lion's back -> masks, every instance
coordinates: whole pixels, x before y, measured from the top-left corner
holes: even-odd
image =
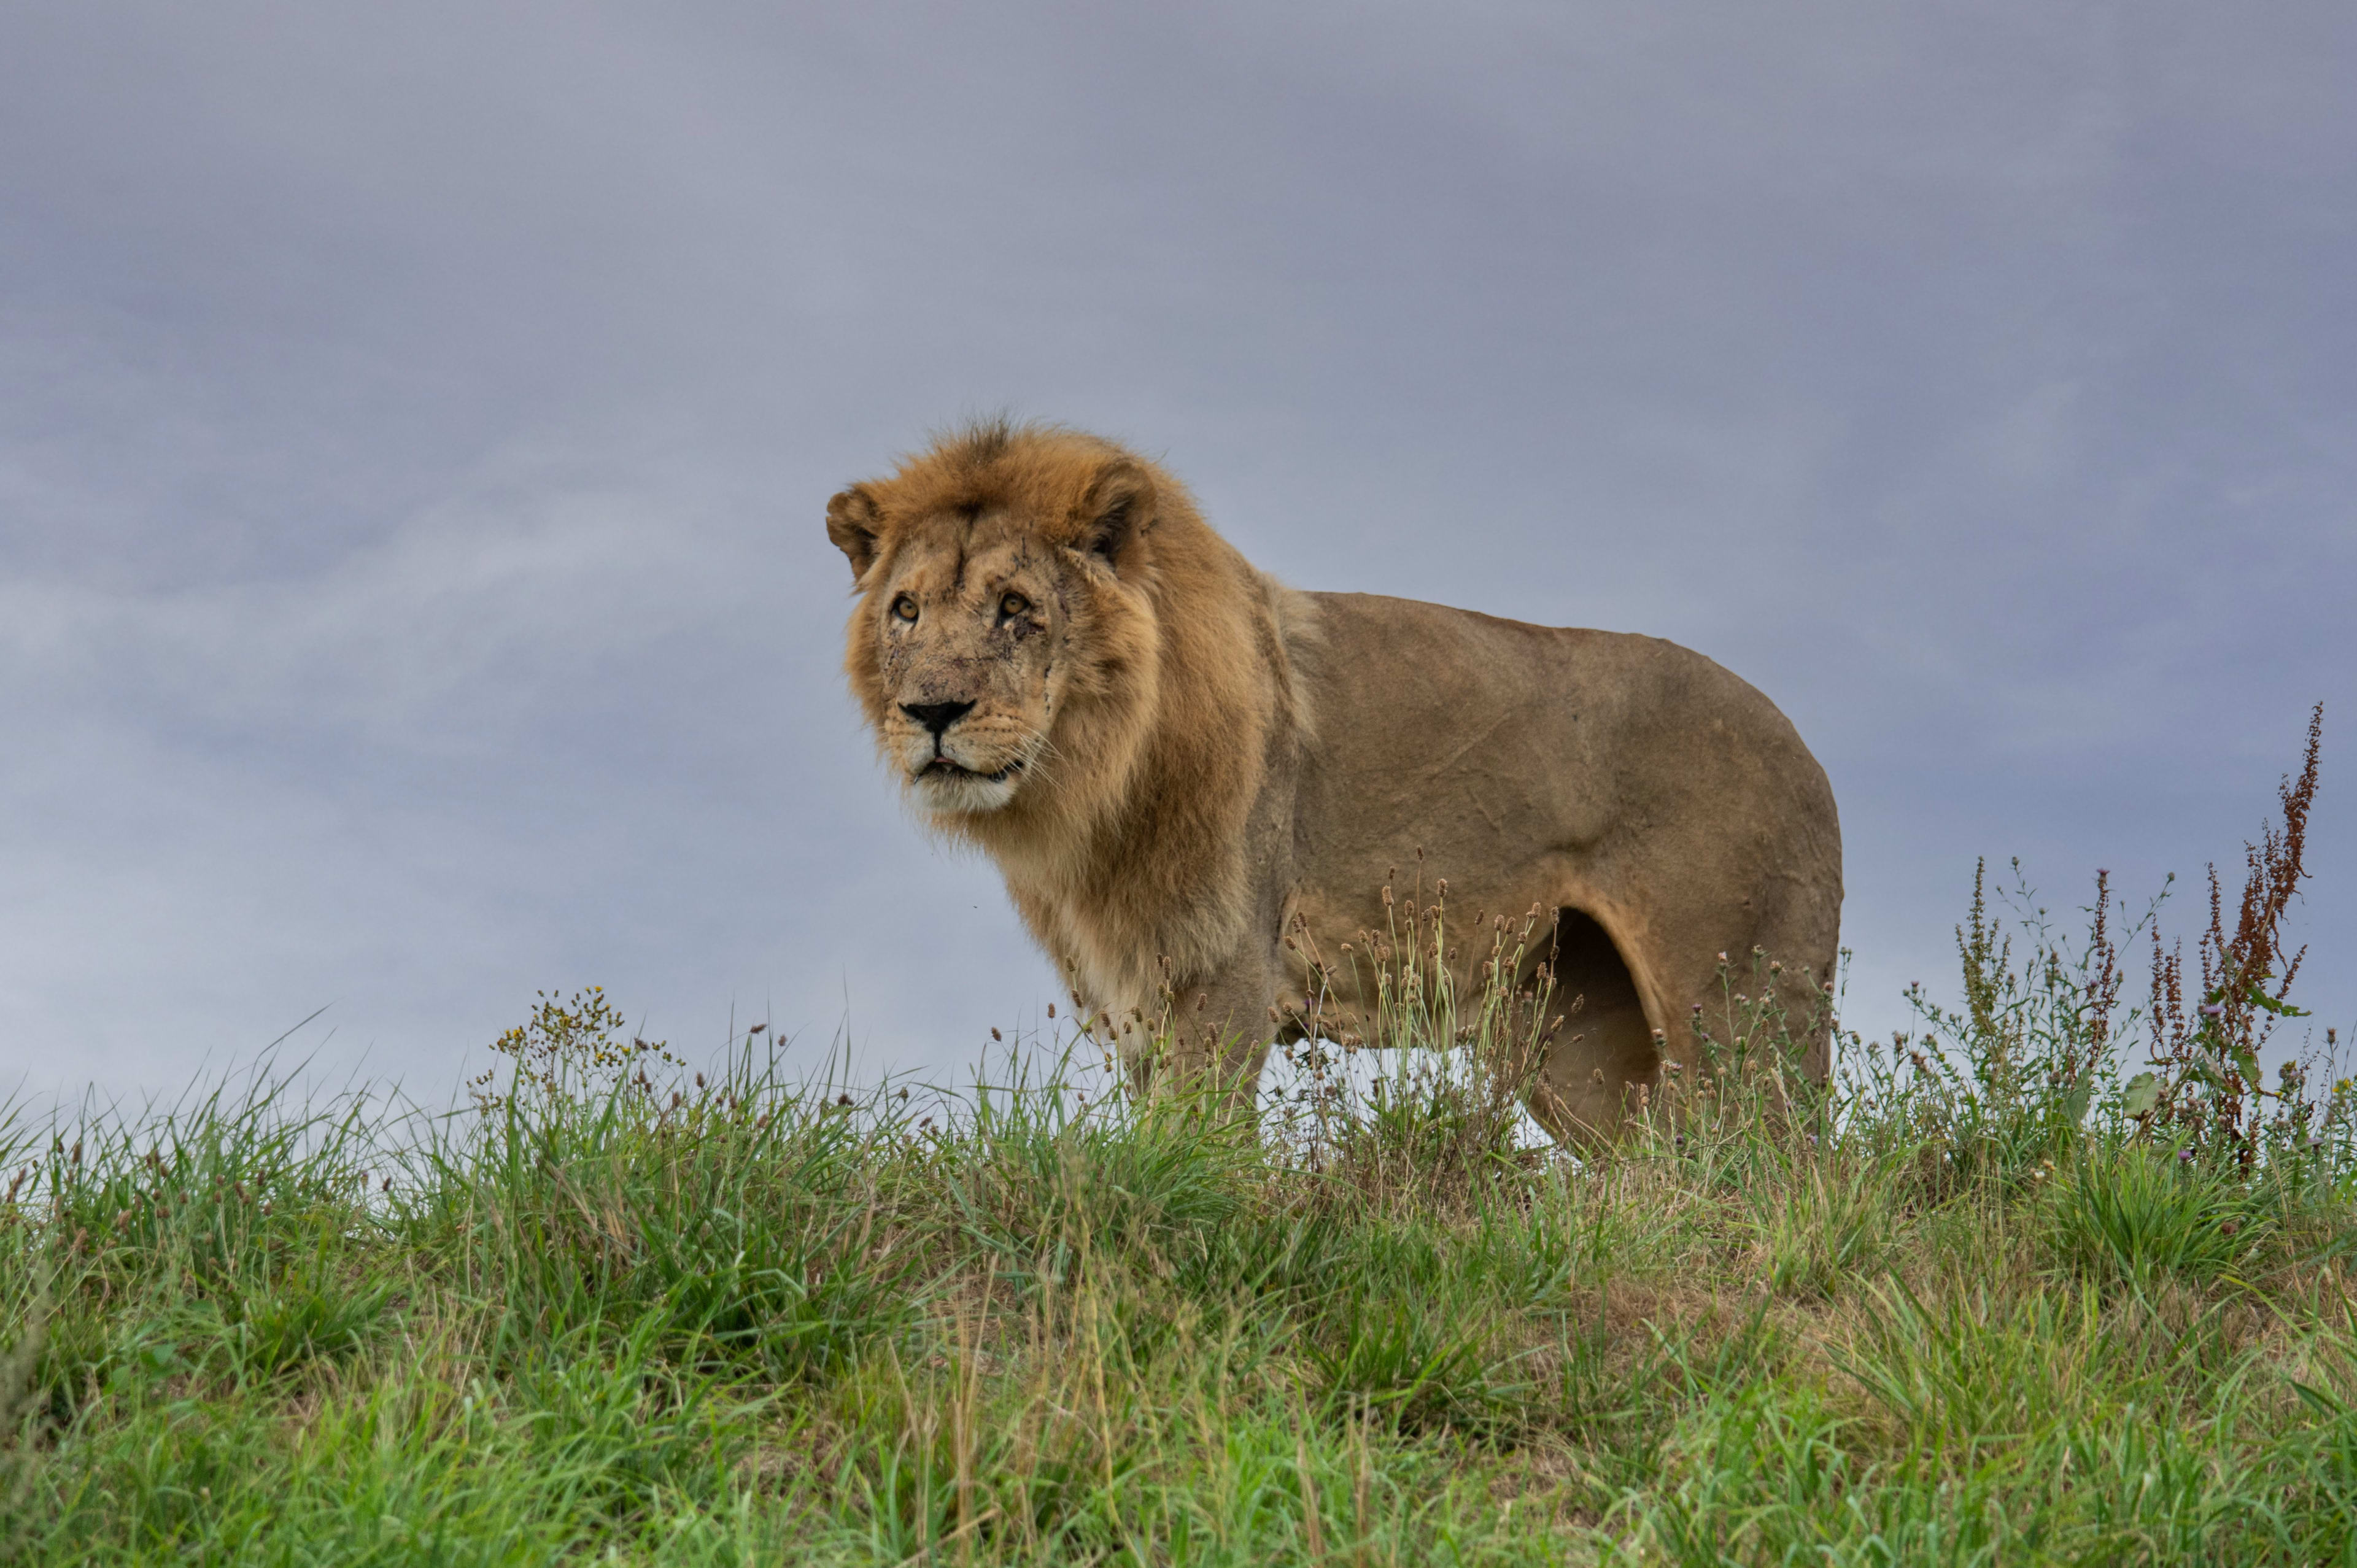
[[[1634,844],[1653,863],[1758,860],[1762,876],[1800,868],[1838,904],[1839,837],[1830,783],[1792,724],[1762,693],[1704,655],[1661,639],[1594,629],[1544,627],[1423,602],[1358,594],[1313,594],[1320,636],[1306,681],[1319,737],[1306,806],[1319,821],[1325,857],[1386,853],[1408,838],[1423,848],[1458,845],[1466,859],[1549,854],[1599,857]]]

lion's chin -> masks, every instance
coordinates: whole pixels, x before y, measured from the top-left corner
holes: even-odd
[[[995,773],[978,772],[938,756],[911,777],[910,785],[928,810],[942,814],[978,814],[1000,811],[1014,798],[1027,766],[1024,759],[1017,757]]]

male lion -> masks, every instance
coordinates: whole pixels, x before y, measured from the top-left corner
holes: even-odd
[[[1556,1136],[1609,1133],[1638,1087],[1693,1050],[1692,1013],[1719,997],[1721,963],[1774,955],[1778,999],[1804,1036],[1804,1069],[1822,1079],[1829,1045],[1819,983],[1832,972],[1842,890],[1836,809],[1825,776],[1783,715],[1760,693],[1705,657],[1646,636],[1539,627],[1400,598],[1294,591],[1263,575],[1206,524],[1186,489],[1158,466],[1109,441],[1063,428],[991,423],[945,437],[883,479],[853,485],[830,499],[827,530],[856,575],[845,669],[888,761],[934,825],[993,856],[1029,930],[1071,978],[1084,1018],[1154,1011],[1174,991],[1189,1026],[1172,1068],[1187,1079],[1218,1070],[1237,1091],[1256,1081],[1280,1011],[1297,1018],[1308,1000],[1288,931],[1328,955],[1385,924],[1383,878],[1420,849],[1458,908],[1555,912],[1548,950],[1559,998],[1585,1000],[1539,1067],[1531,1108]],[[1134,1078],[1153,1069],[1141,1030],[1122,1036]],[[1355,1006],[1350,964],[1336,964],[1337,1001]]]

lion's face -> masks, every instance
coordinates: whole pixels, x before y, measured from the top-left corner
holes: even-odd
[[[875,666],[884,699],[874,710],[883,753],[929,810],[948,814],[1000,811],[1014,799],[1044,753],[1057,701],[1057,654],[1069,635],[1060,564],[1028,544],[1006,519],[940,519],[916,529],[895,554],[893,568],[862,605],[876,646]]]
[[[986,430],[913,460],[892,478],[850,487],[829,502],[828,534],[851,561],[861,596],[849,628],[846,668],[889,767],[934,818],[976,832],[1022,800],[1053,790],[1055,773],[1114,774],[1153,671],[1154,615],[1142,588],[1154,494],[1147,476],[1098,442],[1066,435],[1029,436],[1015,461],[1003,434]]]

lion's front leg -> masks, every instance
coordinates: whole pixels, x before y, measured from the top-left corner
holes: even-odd
[[[1265,961],[1234,963],[1206,973],[1172,980],[1153,1026],[1121,1036],[1122,1058],[1135,1098],[1164,1092],[1214,1092],[1235,1109],[1248,1113],[1255,1107],[1259,1080],[1275,1028],[1271,1017],[1276,992],[1273,964]]]

